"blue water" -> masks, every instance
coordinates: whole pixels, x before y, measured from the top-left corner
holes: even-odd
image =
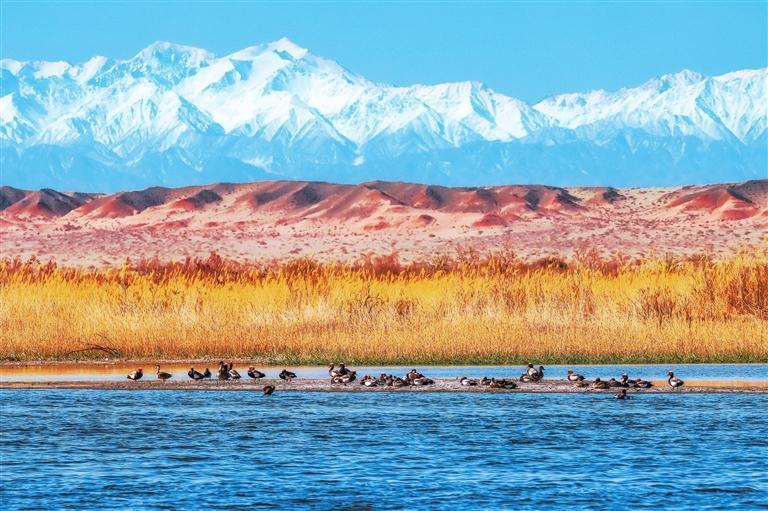
[[[2,418],[0,449],[3,509],[335,509],[697,509],[768,509],[768,395],[740,394],[638,394],[632,401],[617,401],[609,395],[430,393],[279,393],[266,398],[257,393],[202,391],[1,390]]]

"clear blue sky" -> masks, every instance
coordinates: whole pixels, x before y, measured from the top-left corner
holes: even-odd
[[[479,80],[499,91],[531,102],[556,93],[597,88],[615,89],[638,84],[657,75],[689,68],[708,74],[768,66],[768,2],[648,3],[487,3],[483,4],[441,3],[406,4],[299,3],[291,4],[237,2],[227,3],[187,2],[101,3],[79,2],[57,3],[1,0],[0,25],[3,57],[25,60],[66,60],[77,63],[97,54],[126,59],[157,39],[207,48],[220,56],[247,46],[286,37],[318,54],[332,59],[372,80],[400,85],[465,80]]]

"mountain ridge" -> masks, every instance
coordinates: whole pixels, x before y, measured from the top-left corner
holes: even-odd
[[[651,79],[637,88],[556,95],[531,105],[472,81],[400,87],[372,82],[331,60],[316,56],[285,38],[218,57],[203,49],[163,42],[153,43],[128,60],[117,60],[96,56],[83,63],[1,61],[3,85],[0,101],[0,144],[3,149],[3,184],[29,188],[53,187],[104,192],[150,185],[176,186],[226,180],[283,179],[320,179],[353,183],[378,179],[428,182],[449,185],[487,185],[505,182],[543,182],[554,185],[668,185],[758,179],[766,176],[766,84],[768,68],[736,71],[710,78],[688,70]]]

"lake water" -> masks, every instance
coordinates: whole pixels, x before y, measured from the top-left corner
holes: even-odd
[[[768,394],[639,394],[629,401],[617,401],[610,394],[352,393],[277,393],[270,397],[248,392],[41,390],[0,390],[2,409],[0,448],[3,509],[335,509],[688,509],[768,509]]]
[[[746,381],[768,381],[768,364],[646,364],[640,365],[562,365],[545,366],[545,378],[564,379],[570,367],[591,380],[598,376],[604,379],[617,378],[623,373],[649,380],[666,380],[668,370],[674,370],[677,375],[692,384],[697,380],[711,382]],[[0,381],[123,381],[128,372],[142,364],[147,376],[152,377],[154,372],[154,362],[135,363],[117,362],[108,364],[78,363],[11,365],[0,365]],[[525,370],[522,365],[510,366],[449,366],[415,367],[432,378],[483,377],[518,377]],[[175,378],[186,379],[190,364],[201,370],[208,366],[214,373],[218,367],[217,361],[208,363],[163,364],[162,369],[174,374]],[[402,375],[413,368],[404,366],[368,366],[356,368],[359,375],[369,374],[378,376],[381,372]],[[328,367],[303,367],[287,366],[301,378],[324,378],[328,376]],[[283,367],[265,367],[255,365],[274,379]],[[237,364],[243,376],[249,363]]]

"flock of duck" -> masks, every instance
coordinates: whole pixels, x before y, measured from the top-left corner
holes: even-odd
[[[566,379],[576,387],[583,388],[589,387],[599,390],[620,389],[619,393],[614,396],[618,399],[630,399],[626,389],[647,389],[653,387],[653,383],[640,378],[630,379],[627,374],[622,374],[620,379],[611,378],[607,382],[598,377],[591,382],[586,380],[584,376],[569,368]],[[458,379],[460,386],[485,386],[492,388],[509,390],[518,388],[517,381],[525,383],[535,383],[542,382],[544,378],[544,366],[535,367],[531,362],[517,380],[489,378],[475,379],[464,377]],[[391,374],[382,373],[377,377],[366,375],[359,380],[361,385],[368,387],[398,387],[431,385],[436,382],[413,369],[402,377]],[[342,362],[338,367],[330,363],[328,371],[331,384],[348,384],[358,380],[356,371],[349,369]],[[234,367],[232,362],[226,363],[221,361],[216,376],[217,380],[239,380],[242,376]],[[207,367],[201,373],[192,366],[187,374],[190,379],[197,381],[214,378],[212,373]],[[667,383],[673,390],[681,387],[685,384],[680,378],[675,377],[673,372],[669,370]],[[255,380],[265,378],[266,374],[251,366],[245,371],[248,377]],[[165,381],[174,377],[171,373],[161,371],[160,365],[156,365],[155,375],[158,380]],[[293,372],[283,369],[277,376],[285,382],[289,382],[298,376]],[[136,381],[141,380],[144,374],[141,367],[126,375],[129,380]],[[267,385],[263,387],[264,395],[271,395],[275,390],[275,385]]]

